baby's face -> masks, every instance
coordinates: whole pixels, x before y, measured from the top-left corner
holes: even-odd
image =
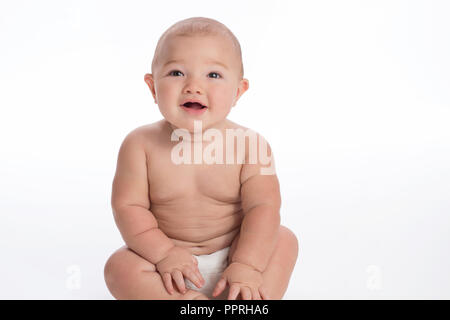
[[[240,61],[238,55],[233,49],[231,40],[220,36],[176,36],[167,38],[164,42],[158,62],[154,69],[154,74],[147,74],[144,79],[149,86],[163,116],[173,127],[186,129],[193,133],[194,129],[194,120],[202,120],[202,130],[212,127],[221,128],[224,120],[241,95],[248,89],[248,80],[239,78],[240,74]],[[195,105],[182,105],[189,100],[199,101],[205,107],[201,109]]]

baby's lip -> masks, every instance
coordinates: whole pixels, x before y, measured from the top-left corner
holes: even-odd
[[[203,107],[207,107],[204,103],[199,100],[195,99],[188,99],[184,101],[180,106],[186,106],[186,104],[191,103],[196,103],[202,106]]]

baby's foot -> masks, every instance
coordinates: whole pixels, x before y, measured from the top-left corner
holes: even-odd
[[[209,298],[205,295],[197,291],[189,289],[185,294],[184,293],[180,299],[181,300],[209,300]]]

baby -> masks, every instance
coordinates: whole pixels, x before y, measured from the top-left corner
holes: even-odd
[[[196,17],[179,21],[169,28],[159,39],[152,62],[152,74],[145,74],[145,80],[164,119],[135,129],[126,136],[119,150],[116,173],[113,182],[111,203],[116,223],[126,245],[114,252],[105,265],[105,281],[112,295],[118,299],[241,299],[246,300],[281,299],[285,292],[297,258],[298,246],[296,237],[288,228],[279,225],[281,200],[278,181],[272,161],[268,165],[267,158],[273,160],[270,148],[262,137],[255,133],[259,144],[251,137],[254,132],[227,119],[229,112],[249,86],[248,80],[243,78],[243,68],[240,44],[231,31],[220,22],[208,18]],[[234,138],[244,137],[245,142],[242,150],[230,140],[230,136]],[[266,160],[255,159],[255,150],[257,155],[264,154]]]

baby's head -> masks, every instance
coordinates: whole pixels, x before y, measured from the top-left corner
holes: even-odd
[[[243,78],[243,67],[241,50],[239,42],[230,30],[224,25],[216,20],[200,17],[194,17],[177,22],[162,34],[157,44],[151,67],[152,74],[146,74],[145,79],[160,110],[165,119],[175,128],[183,128],[193,132],[194,128],[194,120],[202,120],[202,130],[212,127],[222,128],[227,115],[240,97],[249,88],[248,80]],[[194,101],[201,103],[199,105],[185,102]]]

